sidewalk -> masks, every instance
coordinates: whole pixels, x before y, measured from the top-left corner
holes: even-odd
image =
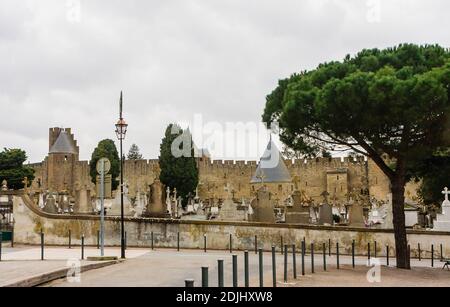
[[[68,270],[75,261],[80,267],[81,272],[115,264],[120,261],[80,261],[81,255],[81,248],[77,247],[70,249],[63,247],[46,247],[44,251],[44,261],[41,261],[41,251],[40,247],[30,246],[17,246],[13,248],[2,246],[2,261],[0,261],[0,287],[11,286],[34,286],[66,276]],[[141,249],[127,249],[127,258],[132,259],[143,255],[148,251]],[[84,252],[86,260],[88,256],[99,256],[100,252],[97,248],[87,247]],[[116,256],[120,257],[120,248],[107,248],[104,255],[111,256]]]

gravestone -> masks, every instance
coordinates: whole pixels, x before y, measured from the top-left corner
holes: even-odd
[[[320,206],[319,211],[319,224],[322,225],[333,225],[333,219],[332,206],[327,203],[324,203]]]
[[[225,200],[221,208],[219,213],[218,220],[225,221],[245,221],[246,217],[245,216],[245,211],[243,210],[238,210],[237,204],[235,204],[231,198]]]
[[[150,186],[151,196],[151,200],[148,206],[147,211],[147,215],[151,217],[167,218],[168,217],[167,210],[167,205],[164,198],[165,198],[163,194],[163,187],[162,183],[158,180],[155,180],[153,184]],[[170,196],[169,199],[170,201]]]
[[[354,204],[350,206],[349,215],[349,225],[353,227],[365,227],[365,223],[363,211],[363,206],[357,203]]]
[[[299,191],[295,191],[292,195],[292,206],[286,207],[285,220],[286,223],[299,224],[310,224],[310,215],[311,217],[310,207],[307,203],[307,198],[304,192]]]
[[[271,198],[270,192],[263,188],[260,188],[256,194],[256,198],[252,200],[250,205],[253,210],[253,214],[249,216],[249,220],[254,222],[271,223],[275,223],[274,203]]]
[[[138,217],[142,216],[147,207],[148,203],[147,202],[147,196],[144,192],[138,191],[136,194],[136,199],[134,209],[134,213],[135,211],[134,217]]]
[[[47,213],[54,214],[58,214],[58,208],[56,205],[56,201],[54,195],[51,193],[50,193],[46,200],[45,207],[44,205],[43,211]]]
[[[116,191],[114,200],[113,200],[111,208],[107,211],[107,214],[111,216],[121,216],[121,191],[119,186],[119,189]],[[134,211],[132,207],[131,202],[128,195],[128,189],[125,183],[124,186],[123,205],[124,211],[124,216],[132,216],[134,215]]]
[[[76,184],[75,198],[74,213],[78,213],[87,214],[93,213],[92,206],[91,195],[91,191],[87,189],[86,185],[81,187],[79,184]]]
[[[433,224],[433,230],[438,231],[445,231],[450,232],[450,199],[449,201],[450,190],[446,187],[442,193],[443,194],[445,195],[445,199],[443,203],[442,204],[442,212],[441,214],[437,214],[436,219]]]

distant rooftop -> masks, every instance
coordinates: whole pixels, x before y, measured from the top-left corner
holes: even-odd
[[[251,183],[261,183],[262,181],[268,183],[281,183],[292,182],[291,176],[285,164],[282,156],[279,150],[274,142],[271,139],[268,145],[254,175],[251,180]]]
[[[49,153],[53,154],[57,153],[70,154],[77,154],[77,151],[71,140],[70,136],[65,130],[61,131],[57,139],[53,145],[52,146]]]

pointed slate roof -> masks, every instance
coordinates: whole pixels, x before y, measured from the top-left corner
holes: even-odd
[[[291,176],[285,164],[281,154],[275,143],[271,139],[262,157],[255,173],[251,180],[251,183],[262,183],[261,176],[263,177],[263,181],[267,183],[281,183],[292,182]]]
[[[57,153],[72,154],[77,154],[77,151],[69,135],[66,131],[61,131],[57,139],[53,145],[52,146],[49,153],[53,154]]]

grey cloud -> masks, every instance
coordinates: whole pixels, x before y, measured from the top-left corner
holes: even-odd
[[[192,119],[194,113],[202,113],[205,121],[259,121],[266,95],[276,86],[277,80],[297,71],[313,68],[323,61],[335,60],[364,48],[392,46],[402,42],[433,43],[450,46],[450,39],[447,32],[450,22],[446,15],[450,7],[448,1],[441,0],[427,1],[381,0],[381,23],[369,23],[366,18],[369,2],[358,0],[239,0],[119,1],[81,0],[81,22],[74,22],[68,19],[68,11],[74,1],[48,0],[33,0],[23,1],[3,0],[0,12],[0,105],[2,113],[0,124],[0,147],[20,147],[26,149],[32,162],[41,161],[47,152],[47,129],[52,126],[72,127],[80,144],[82,159],[88,159],[97,142],[103,138],[115,138],[113,124],[117,120],[119,91],[124,90],[126,118],[130,125],[125,147],[137,142],[146,158],[157,157],[161,138],[168,122]]]

